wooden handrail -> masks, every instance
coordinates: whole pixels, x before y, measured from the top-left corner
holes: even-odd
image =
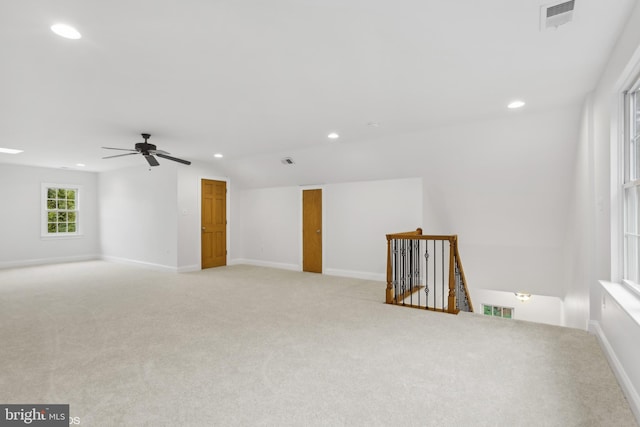
[[[456,270],[456,264],[458,269],[470,311],[474,310],[471,302],[466,280],[460,257],[458,246],[458,235],[423,235],[421,227],[414,231],[386,234],[387,244],[387,283],[385,299],[387,304],[395,304],[399,302],[394,300],[394,290],[391,245],[392,240],[422,240],[449,241],[450,246],[449,250],[448,283],[447,307],[446,312],[456,314],[461,310],[457,307]],[[437,309],[434,305],[433,309],[437,311],[446,311],[443,309]],[[402,305],[411,306],[406,304]]]
[[[416,232],[408,232],[406,233],[401,233],[387,234],[386,236],[387,240],[398,239],[424,240],[436,240],[451,241],[456,235],[426,235],[410,234]]]
[[[387,236],[393,236],[397,235],[402,236],[417,236],[422,235],[422,230],[421,228],[417,228],[415,231],[403,232],[387,234]]]

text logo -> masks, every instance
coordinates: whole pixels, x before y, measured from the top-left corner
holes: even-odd
[[[69,427],[69,404],[0,404],[0,427],[30,426],[45,427]]]

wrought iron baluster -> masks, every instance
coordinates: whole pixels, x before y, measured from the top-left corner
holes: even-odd
[[[399,295],[401,299],[400,302],[404,303],[404,294],[406,285],[405,281],[404,272],[405,254],[404,241],[401,239],[398,240],[399,246],[399,281],[400,285],[399,290]]]
[[[434,268],[433,283],[433,303],[434,311],[437,307],[437,282],[436,284],[437,276],[437,259],[436,242],[434,239],[433,244],[433,251],[434,257],[433,261],[434,263],[433,270]]]
[[[418,291],[417,295],[418,299],[418,306],[420,306],[420,294],[419,290],[420,280],[420,240],[415,240],[414,243],[415,248],[414,252],[415,264],[415,271],[414,273],[416,282],[418,287]]]
[[[429,286],[428,279],[429,281],[429,274],[428,276],[429,268],[429,256],[428,241],[425,241],[425,255],[424,253],[425,261],[425,309],[429,310],[428,309]]]
[[[414,249],[413,240],[408,240],[408,244],[410,252],[410,264],[409,266],[410,270],[408,273],[410,277],[411,287],[411,293],[410,304],[413,305],[413,294],[414,286],[416,286],[414,274]]]
[[[394,300],[397,305],[398,291],[397,268],[398,249],[397,248],[397,239],[391,239],[392,262],[392,281],[394,292]]]
[[[444,240],[442,240],[441,243],[442,256],[441,260],[442,264],[442,276],[441,274],[442,282],[442,303],[441,308],[444,310],[445,287],[445,276],[444,271],[445,273],[444,245]]]
[[[455,284],[456,299],[455,297],[456,304],[456,308],[458,309],[462,306],[461,301],[462,296],[461,294],[461,290],[460,275],[457,263],[454,259]]]

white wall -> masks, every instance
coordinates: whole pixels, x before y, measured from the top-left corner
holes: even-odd
[[[592,295],[592,301],[602,306],[597,320],[592,320],[590,326],[592,332],[596,334],[615,374],[638,421],[640,421],[640,364],[638,360],[640,353],[640,299],[636,294],[632,312],[636,315],[632,317],[629,312],[629,304],[624,307],[619,303],[622,301],[627,302],[631,296],[620,285],[608,282],[601,282],[599,288]]]
[[[0,192],[2,199],[0,213],[0,267],[6,267],[99,258],[99,244],[97,186],[97,175],[92,173],[60,169],[32,167],[4,164],[0,164]],[[41,183],[51,183],[81,185],[81,211],[79,219],[82,223],[82,236],[77,238],[41,239]]]
[[[524,109],[504,117],[459,123],[419,133],[381,137],[359,142],[349,141],[228,161],[228,171],[242,188],[283,187],[319,182],[326,186],[340,183],[400,179],[418,177],[422,178],[423,217],[418,222],[426,234],[455,234],[459,236],[460,251],[470,287],[507,291],[523,290],[540,295],[564,297],[566,290],[564,248],[573,177],[574,158],[580,123],[580,103],[545,111]],[[295,160],[295,166],[285,168],[278,159],[287,154]]]
[[[6,197],[0,212],[0,229],[2,240],[0,247],[0,267],[6,267],[97,258],[101,257],[122,261],[149,265],[176,271],[200,269],[200,178],[224,179],[212,165],[194,163],[188,167],[165,162],[162,167],[152,168],[142,165],[99,174],[79,171],[0,164],[0,190]],[[40,235],[41,183],[52,183],[81,185],[81,219],[83,236],[76,238],[42,239]]]
[[[240,233],[239,237],[240,247],[234,258],[234,262],[249,262],[255,264],[264,265],[297,270],[301,270],[301,257],[299,249],[299,237],[301,233],[300,211],[301,207],[299,187],[281,187],[240,191],[237,195],[240,201],[239,210],[233,217],[239,220]]]
[[[519,301],[515,296],[513,292],[494,291],[481,289],[470,289],[471,297],[474,307],[475,313],[483,316],[482,304],[502,306],[514,308],[513,319],[556,325],[562,325],[563,321],[563,304],[561,298],[538,295],[532,295],[530,300],[523,302]]]
[[[178,268],[178,211],[177,167],[168,162],[160,167],[151,168],[143,165],[101,173],[99,177],[101,251],[104,258],[147,265],[174,270]]]
[[[640,6],[636,6],[612,53],[594,94],[587,100],[582,120],[583,135],[580,140],[580,146],[575,155],[577,172],[573,184],[576,197],[568,224],[575,223],[581,227],[568,234],[568,248],[575,258],[568,268],[567,276],[571,282],[568,286],[566,312],[567,322],[582,328],[586,311],[583,294],[588,292],[590,304],[588,308],[591,331],[597,334],[636,416],[640,421],[640,372],[637,368],[640,352],[638,341],[640,326],[604,289],[598,279],[618,282],[621,277],[620,262],[620,241],[616,238],[620,215],[619,203],[617,151],[618,145],[620,95],[627,82],[640,72]],[[620,303],[635,297],[628,293]],[[588,249],[580,250],[581,245],[589,245]]]
[[[587,329],[590,307],[588,282],[595,277],[595,211],[595,201],[593,167],[593,114],[592,105],[593,99],[590,95],[586,101],[583,110],[579,142],[576,152],[575,174],[573,180],[574,190],[571,195],[571,204],[567,224],[566,243],[564,256],[567,291],[564,297],[565,311],[564,325],[581,329]]]
[[[358,182],[339,184],[332,184],[325,186],[326,222],[324,241],[327,247],[325,259],[325,273],[344,276],[363,277],[386,281],[386,234],[400,232],[411,231],[422,226],[423,193],[421,178]]]
[[[562,263],[563,250],[573,164],[572,156],[577,142],[575,131],[579,124],[579,115],[571,108],[545,112],[524,112],[507,119],[485,120],[437,130],[422,136],[423,142],[414,155],[424,162],[423,170],[425,197],[432,205],[431,219],[435,217],[438,229],[431,228],[428,216],[424,220],[425,233],[458,234],[461,256],[470,287],[506,291],[524,291],[536,294],[563,297],[565,292]]]
[[[324,232],[323,237],[324,273],[385,280],[386,256],[386,246],[385,233],[408,231],[419,227],[422,216],[422,185],[420,179],[400,179],[323,185]],[[302,223],[301,219],[302,191],[305,187],[290,187],[240,190],[238,195],[240,202],[236,218],[240,218],[241,228],[240,249],[234,262],[245,262],[301,270]]]

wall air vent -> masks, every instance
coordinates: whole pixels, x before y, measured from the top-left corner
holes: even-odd
[[[555,29],[562,25],[572,21],[575,4],[575,0],[563,1],[545,5],[541,7],[541,31],[551,28]]]
[[[281,162],[285,165],[294,165],[294,162],[292,158],[290,157],[285,157],[281,159]]]

